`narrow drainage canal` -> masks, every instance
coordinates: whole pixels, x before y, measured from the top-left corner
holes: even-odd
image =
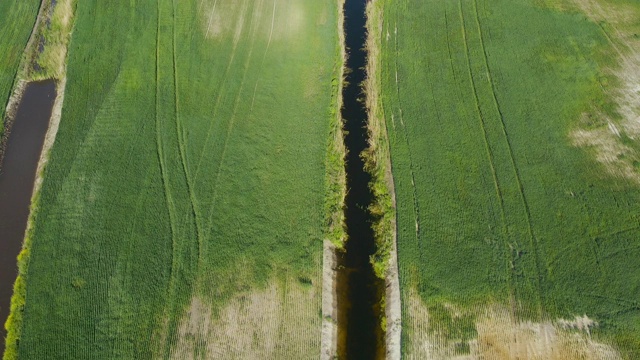
[[[346,77],[347,84],[342,91],[343,99],[342,115],[344,119],[345,143],[348,151],[346,165],[348,193],[346,199],[346,222],[348,238],[345,252],[338,252],[339,271],[337,276],[338,332],[338,355],[340,359],[382,359],[384,355],[384,335],[380,322],[383,312],[381,301],[384,290],[384,281],[376,277],[369,260],[375,249],[374,235],[372,227],[372,218],[368,209],[373,200],[373,195],[369,187],[371,176],[364,170],[364,162],[359,155],[368,147],[367,115],[361,86],[365,78],[366,52],[365,48],[366,32],[366,11],[367,0],[346,0],[344,5],[345,23],[345,40],[348,53],[347,68],[351,71]]]
[[[4,327],[9,311],[13,285],[17,276],[17,263],[16,258],[21,249],[29,214],[29,207],[35,180],[37,167],[45,136],[48,128],[56,93],[55,81],[51,80],[40,82],[29,83],[25,90],[17,111],[6,146],[4,158],[0,164],[0,334],[1,352],[4,352],[6,332]]]

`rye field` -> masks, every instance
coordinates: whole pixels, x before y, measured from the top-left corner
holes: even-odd
[[[34,0],[27,0],[23,1],[4,1],[0,2],[0,42],[0,138],[4,129],[3,123],[5,115],[6,106],[11,93],[21,59],[37,17],[40,1]]]
[[[381,121],[388,134],[396,199],[398,256],[403,316],[402,351],[404,358],[571,359],[640,359],[640,171],[637,82],[640,72],[640,4],[629,0],[470,0],[422,1],[374,0],[369,7],[369,29],[372,37],[370,70],[380,101],[370,100],[375,120]]]
[[[322,251],[327,228],[327,160],[337,122],[337,95],[341,62],[338,30],[339,2],[332,0],[279,0],[95,1],[77,1],[73,34],[69,47],[65,99],[58,133],[45,170],[43,187],[34,206],[32,224],[19,265],[26,284],[26,299],[20,321],[10,329],[18,338],[10,355],[23,359],[94,359],[317,358],[320,352]]]

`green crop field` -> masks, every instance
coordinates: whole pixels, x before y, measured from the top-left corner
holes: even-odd
[[[27,0],[23,1],[0,1],[0,8],[0,47],[0,137],[2,136],[5,107],[10,96],[20,61],[37,17],[40,1],[36,0]]]
[[[640,191],[637,131],[637,81],[639,62],[640,7],[635,1],[615,0],[452,0],[448,1],[378,0],[371,5],[369,27],[375,39],[373,68],[381,100],[372,112],[384,121],[388,134],[397,205],[398,258],[403,305],[403,353],[406,358],[447,358],[469,354],[483,358],[599,359],[640,358]]]
[[[326,235],[326,210],[336,207],[326,201],[327,157],[337,124],[336,106],[341,63],[338,32],[338,0],[275,0],[99,1],[77,1],[73,34],[69,49],[66,91],[60,127],[47,168],[20,266],[27,290],[21,325],[12,329],[19,339],[10,353],[22,359],[72,359],[219,358],[317,358],[321,350],[321,274],[323,239]]]

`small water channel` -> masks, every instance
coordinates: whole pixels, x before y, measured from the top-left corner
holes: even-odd
[[[338,254],[339,271],[337,277],[338,331],[338,355],[340,359],[382,359],[384,355],[384,335],[380,322],[384,310],[380,306],[385,287],[384,281],[376,277],[369,261],[370,257],[375,251],[374,234],[372,228],[372,217],[367,209],[374,199],[369,187],[371,176],[364,170],[364,162],[359,155],[368,147],[367,115],[361,86],[365,78],[366,52],[365,48],[366,32],[366,8],[367,0],[346,0],[344,5],[345,23],[345,38],[348,54],[347,67],[350,71],[346,78],[347,85],[343,90],[343,105],[342,115],[344,119],[345,143],[348,150],[346,169],[348,193],[346,199],[346,222],[348,238],[345,251]]]
[[[39,159],[48,127],[56,94],[56,83],[52,80],[29,83],[26,88],[17,110],[15,118],[7,143],[3,160],[0,164],[0,326],[0,352],[4,352],[6,332],[4,328],[4,324],[9,314],[10,302],[13,285],[17,276],[17,265],[16,258],[21,249],[29,214],[29,208]]]

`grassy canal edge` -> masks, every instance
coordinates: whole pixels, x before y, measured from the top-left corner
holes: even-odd
[[[321,359],[333,359],[337,353],[337,321],[338,317],[336,304],[337,294],[336,290],[337,266],[336,254],[343,249],[347,240],[344,209],[346,193],[346,175],[345,164],[346,150],[344,141],[343,120],[341,114],[343,103],[341,91],[345,85],[346,57],[347,56],[344,37],[344,6],[345,0],[337,0],[338,37],[336,51],[336,62],[332,84],[332,106],[330,110],[331,119],[329,140],[327,146],[325,181],[326,185],[325,204],[325,237],[323,247],[322,282],[322,322],[321,345]]]
[[[370,0],[367,5],[366,13],[367,19],[367,37],[366,41],[367,57],[366,71],[367,75],[363,86],[366,97],[366,106],[368,113],[369,148],[362,155],[365,160],[366,169],[372,176],[372,181],[370,185],[374,195],[374,202],[369,210],[376,220],[373,226],[377,251],[371,260],[377,276],[385,280],[386,287],[382,306],[385,310],[382,325],[385,336],[386,359],[401,359],[401,308],[400,287],[397,262],[396,197],[389,146],[389,139],[387,130],[383,105],[381,98],[382,85],[381,78],[381,44],[383,33],[383,10],[382,3],[377,0]]]

